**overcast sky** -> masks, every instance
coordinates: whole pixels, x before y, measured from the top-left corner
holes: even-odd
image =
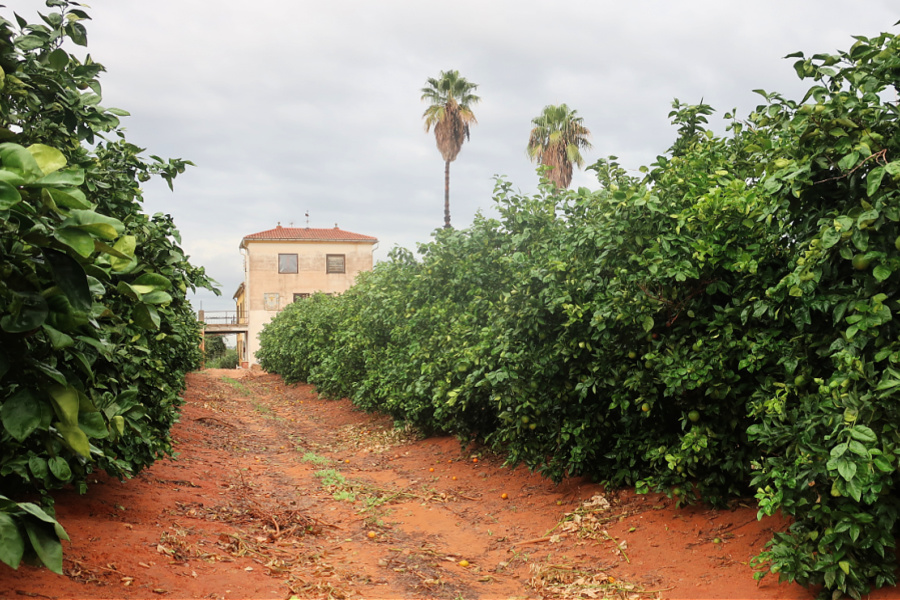
[[[899,6],[891,0],[724,1],[482,0],[431,1],[367,0],[90,0],[87,51],[108,70],[101,76],[105,106],[126,109],[133,115],[123,120],[130,141],[161,157],[189,159],[197,164],[176,180],[174,194],[161,181],[145,185],[146,211],[173,214],[187,254],[221,284],[222,298],[203,292],[193,299],[196,309],[234,309],[232,296],[242,278],[242,258],[238,248],[242,236],[282,225],[308,226],[334,227],[377,237],[376,260],[383,260],[394,245],[413,249],[443,223],[443,161],[430,134],[423,129],[421,91],[427,79],[452,68],[478,86],[477,123],[451,170],[450,195],[453,226],[465,229],[478,211],[493,215],[494,175],[503,175],[525,194],[536,190],[537,176],[524,151],[532,121],[545,105],[564,103],[576,109],[593,135],[586,163],[615,154],[626,168],[636,170],[665,152],[675,137],[667,116],[673,98],[693,104],[703,100],[717,109],[709,124],[722,133],[724,113],[734,108],[746,116],[763,99],[750,91],[760,88],[800,100],[808,85],[798,80],[786,55],[800,49],[808,55],[850,48],[853,35],[873,36],[884,31],[898,33]],[[9,19],[14,11],[33,22],[45,3],[34,0],[8,0],[0,14]],[[576,172],[572,186],[596,187],[590,173]]]

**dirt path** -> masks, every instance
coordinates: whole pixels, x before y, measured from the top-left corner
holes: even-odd
[[[319,400],[310,385],[285,386],[278,377],[237,371],[207,371],[190,375],[183,418],[173,431],[179,458],[160,462],[131,481],[121,482],[97,475],[84,498],[69,492],[58,494],[58,516],[73,540],[65,546],[64,577],[29,567],[0,570],[0,598],[444,598],[814,598],[814,594],[797,586],[777,585],[770,577],[758,586],[747,563],[781,523],[771,520],[757,523],[752,505],[721,512],[700,508],[676,510],[667,498],[626,492],[604,494],[599,487],[577,479],[557,486],[523,470],[503,468],[501,459],[476,448],[465,451],[454,438],[419,439],[396,432],[387,418],[358,412],[346,401]],[[891,598],[896,590],[885,590],[872,598]]]

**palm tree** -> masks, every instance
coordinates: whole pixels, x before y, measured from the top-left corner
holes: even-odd
[[[445,191],[444,214],[445,228],[450,228],[449,195],[449,173],[450,163],[455,160],[464,141],[469,139],[469,125],[477,122],[471,107],[481,99],[472,93],[478,86],[459,76],[458,70],[446,71],[442,71],[439,78],[428,78],[426,87],[422,89],[421,100],[428,100],[430,104],[423,114],[426,133],[433,127],[437,146],[445,162]]]
[[[568,188],[572,180],[573,164],[582,167],[584,163],[580,150],[592,148],[587,139],[591,133],[583,124],[583,118],[576,116],[576,110],[569,109],[564,103],[557,106],[551,105],[545,106],[540,116],[532,120],[533,126],[526,151],[531,160],[550,168],[546,176],[559,188]]]

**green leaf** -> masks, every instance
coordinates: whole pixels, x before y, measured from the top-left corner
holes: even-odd
[[[85,258],[89,258],[95,249],[94,238],[87,232],[74,227],[63,227],[54,230],[54,237],[60,242],[73,250],[79,255]]]
[[[52,348],[55,350],[59,350],[64,348],[68,348],[74,345],[74,339],[70,336],[57,330],[46,323],[41,326],[50,340]]]
[[[48,466],[52,474],[58,479],[64,482],[68,482],[72,477],[72,471],[67,461],[61,457],[57,456],[49,459],[48,462]]]
[[[848,429],[849,433],[852,438],[861,442],[873,443],[877,441],[877,437],[874,431],[870,428],[864,425],[855,425]]]
[[[65,226],[74,227],[88,232],[99,237],[110,240],[115,240],[120,234],[124,232],[124,225],[117,219],[103,215],[90,210],[79,210],[75,209],[70,211],[70,217],[62,224]]]
[[[77,423],[73,425],[69,425],[61,422],[56,422],[54,425],[68,446],[75,452],[85,458],[90,458],[90,443],[85,433],[78,427]]]
[[[849,561],[839,561],[838,564],[840,568],[844,573],[845,575],[849,575],[850,573],[850,565]]]
[[[21,201],[21,195],[15,187],[5,181],[0,181],[0,211],[8,210],[13,206]]]
[[[880,166],[873,169],[867,174],[866,183],[867,194],[870,198],[875,194],[880,186],[882,180],[886,170]]]
[[[44,190],[58,206],[62,206],[67,208],[84,209],[89,209],[93,206],[86,198],[83,192],[75,188],[65,188],[61,189],[51,188],[45,188]]]
[[[892,273],[892,269],[884,264],[878,264],[873,270],[873,275],[878,282],[884,281],[890,277]]]
[[[858,441],[852,439],[849,443],[849,450],[854,453],[860,456],[868,458],[869,454],[865,446]]]
[[[51,68],[56,71],[63,71],[69,62],[69,56],[65,51],[60,48],[57,48],[48,55],[48,62]]]
[[[644,332],[650,332],[654,328],[655,324],[653,317],[649,316],[645,316],[642,321],[642,325]]]
[[[138,277],[132,284],[136,286],[147,286],[153,289],[164,291],[170,290],[172,286],[170,281],[164,276],[154,273],[145,273]]]
[[[66,190],[70,193],[84,183],[84,172],[82,169],[72,168],[51,173],[32,184],[33,186],[51,189],[59,189]]]
[[[855,475],[857,471],[857,467],[856,463],[846,459],[838,460],[837,469],[841,477],[848,481],[850,481]]]
[[[76,261],[66,254],[55,250],[45,249],[43,253],[45,258],[50,265],[54,281],[66,296],[75,310],[86,312],[90,310],[92,305],[92,300],[86,274],[83,267]]]
[[[17,570],[23,556],[25,547],[23,538],[15,521],[7,512],[0,512],[0,561]]]
[[[109,431],[101,412],[81,412],[79,415],[79,426],[89,438],[96,439],[106,439],[109,435]]]
[[[139,302],[141,301],[141,294],[136,290],[129,284],[123,281],[121,281],[117,284],[116,289],[118,292],[132,300]]]
[[[42,418],[42,403],[34,397],[30,389],[21,389],[13,396],[5,400],[0,408],[0,417],[7,432],[14,438],[20,442],[24,441],[28,436],[40,426]]]
[[[58,574],[62,575],[62,546],[52,526],[48,526],[44,524],[34,522],[29,520],[24,522],[24,527],[31,545],[40,561],[51,571]]]
[[[40,293],[24,293],[14,292],[10,303],[8,307],[9,313],[0,318],[0,328],[9,333],[25,333],[38,328],[46,319],[49,313],[49,308],[45,299]]]
[[[35,478],[42,480],[46,478],[49,473],[47,460],[39,456],[36,455],[29,458],[28,465],[29,463],[29,469]]]
[[[65,156],[58,149],[42,144],[33,144],[27,148],[33,157],[38,167],[42,173],[42,178],[65,167],[67,163]]]
[[[68,425],[75,425],[77,428],[80,402],[78,391],[71,385],[57,385],[50,388],[49,392],[56,415],[62,422]]]
[[[27,51],[35,50],[44,46],[48,42],[44,37],[36,35],[26,35],[16,38],[15,39],[15,45],[22,50]]]
[[[163,304],[167,304],[173,301],[172,296],[166,292],[160,291],[151,291],[151,292],[143,294],[142,301],[148,304],[158,305]]]
[[[144,329],[153,331],[158,329],[160,325],[160,316],[154,307],[141,303],[135,306],[132,312],[132,318],[137,325]]]
[[[34,157],[28,150],[20,145],[11,143],[2,143],[0,146],[0,160],[4,169],[13,173],[21,179],[23,183],[30,183],[38,180],[44,177],[44,173],[41,169]]]

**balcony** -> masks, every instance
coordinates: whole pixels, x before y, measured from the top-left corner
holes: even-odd
[[[245,313],[232,310],[230,311],[206,311],[200,310],[198,313],[198,320],[204,324],[204,329],[205,333],[248,333],[248,328],[247,317]]]

